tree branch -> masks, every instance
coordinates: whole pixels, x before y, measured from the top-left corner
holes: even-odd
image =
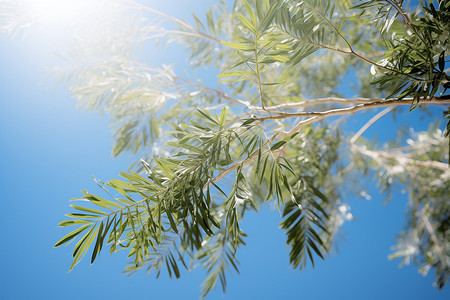
[[[353,98],[349,99],[333,97],[327,97],[325,98],[318,98],[292,103],[285,103],[273,106],[266,107],[267,110],[271,110],[288,109],[306,107],[306,106],[315,105],[334,103],[345,104],[366,103],[370,103],[378,101],[382,101],[385,99],[378,98],[380,99],[362,98]],[[254,110],[263,110],[258,107],[253,107]]]
[[[399,154],[394,155],[389,153],[385,151],[375,151],[353,144],[352,147],[362,154],[377,160],[380,158],[393,159],[397,160],[399,164],[402,164],[410,166],[415,166],[413,165],[424,167],[432,168],[444,171],[445,172],[450,171],[448,164],[446,163],[430,160],[432,161],[422,161],[409,158]]]
[[[421,99],[417,101],[412,98],[406,98],[401,100],[395,99],[390,100],[378,101],[362,104],[361,104],[346,108],[334,109],[326,111],[320,112],[302,112],[289,114],[289,113],[273,116],[257,118],[256,119],[261,121],[277,119],[283,119],[293,117],[312,117],[301,121],[288,132],[284,132],[280,134],[280,139],[290,136],[294,134],[303,127],[309,124],[313,123],[330,116],[350,114],[363,110],[373,108],[380,107],[404,105],[419,104],[450,104],[450,96],[444,96],[442,97],[434,97],[431,99]]]
[[[405,105],[420,104],[450,104],[450,97],[445,96],[443,97],[434,97],[431,99],[421,99],[417,101],[412,98],[398,99],[382,100],[361,104],[356,105],[351,107],[335,109],[330,110],[321,112],[309,112],[287,113],[283,113],[279,115],[273,116],[262,117],[256,119],[263,121],[271,119],[284,119],[292,117],[309,117],[313,116],[320,117],[327,117],[337,115],[343,115],[357,112],[363,110],[371,108],[391,106]]]
[[[239,163],[235,163],[234,165],[218,174],[218,175],[204,186],[203,190],[206,191],[206,189],[212,185],[211,181],[215,183],[219,181],[238,167],[246,164],[256,159],[260,149],[274,141],[278,134],[275,134],[245,159]],[[261,154],[261,157],[270,151],[272,151],[270,149]]]
[[[247,107],[248,109],[252,110],[256,109],[248,102],[243,100],[241,100],[230,97],[227,95],[222,91],[204,86],[187,80],[176,76],[172,78],[174,82],[179,81],[184,82],[184,83],[198,88],[205,91],[213,93],[222,98],[227,100]]]
[[[199,31],[187,23],[173,16],[168,15],[164,13],[152,8],[133,1],[126,1],[128,2],[133,6],[138,9],[145,10],[155,14],[173,22],[185,28],[195,34],[206,39],[208,39],[217,43],[222,44],[220,40],[212,36],[207,34],[200,31]],[[183,31],[174,31],[175,33],[179,34]]]
[[[350,143],[353,144],[354,144],[357,139],[372,125],[378,120],[385,115],[394,109],[394,108],[395,107],[391,106],[384,109],[384,110],[380,112],[372,118],[350,139]]]
[[[447,261],[445,257],[445,253],[440,245],[436,235],[431,225],[427,216],[423,215],[422,218],[423,221],[425,225],[425,227],[430,235],[431,239],[437,250],[439,258],[444,265],[448,265]]]
[[[347,40],[342,34],[334,25],[331,21],[327,18],[313,6],[307,1],[304,0],[303,2],[305,3],[312,9],[323,19],[327,22],[340,37],[347,45],[350,51],[353,52],[353,50],[350,44]]]

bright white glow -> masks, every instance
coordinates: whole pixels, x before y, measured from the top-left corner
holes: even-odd
[[[106,8],[107,1],[101,0],[26,0],[29,13],[34,19],[55,25],[60,25],[73,26],[74,24],[79,25],[86,25],[86,23],[91,21]]]

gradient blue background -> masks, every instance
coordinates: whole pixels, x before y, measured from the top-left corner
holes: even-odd
[[[106,118],[100,118],[99,114],[75,109],[76,101],[60,88],[53,91],[54,83],[40,84],[47,75],[44,67],[56,65],[59,60],[52,54],[53,46],[59,46],[52,35],[45,37],[33,32],[25,40],[0,38],[0,223],[2,242],[0,249],[0,300],[67,299],[197,299],[200,295],[200,285],[204,278],[204,272],[199,268],[189,273],[184,271],[180,280],[169,280],[164,272],[158,280],[141,272],[129,278],[122,273],[127,261],[125,252],[111,256],[105,250],[92,267],[86,258],[69,274],[72,246],[53,249],[54,243],[67,231],[57,227],[57,223],[64,219],[63,215],[69,211],[68,199],[80,196],[83,188],[91,192],[99,192],[91,177],[107,180],[118,177],[119,172],[126,169],[134,158],[127,155],[111,158],[112,141]],[[344,238],[338,239],[338,252],[333,254],[324,262],[318,262],[316,268],[300,272],[290,267],[284,234],[278,227],[280,220],[279,212],[264,207],[259,214],[247,215],[241,227],[248,233],[247,246],[241,249],[238,256],[241,262],[240,275],[234,274],[228,277],[228,289],[225,295],[218,289],[209,295],[209,299],[431,299],[450,299],[450,287],[439,292],[431,285],[435,276],[431,273],[425,278],[418,274],[415,266],[398,268],[399,261],[389,261],[390,247],[395,244],[395,236],[403,226],[407,196],[396,191],[389,205],[382,205],[382,198],[375,189],[369,191],[373,198],[369,201],[359,198],[347,199],[357,220],[343,225]],[[382,140],[392,136],[391,126],[406,120],[418,130],[426,128],[427,122],[416,122],[422,112],[415,111],[393,124],[388,116],[373,126],[364,136],[377,134]],[[152,5],[166,12],[188,18],[190,11],[204,11],[207,1],[168,1]],[[169,62],[175,59],[181,66],[187,62],[177,49],[169,48],[163,59]],[[349,125],[355,131],[376,112],[351,117]],[[431,117],[439,117],[442,111],[433,109]]]

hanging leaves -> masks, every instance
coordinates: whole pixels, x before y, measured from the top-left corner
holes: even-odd
[[[362,108],[370,99],[348,101],[340,98],[338,86],[351,68],[366,73],[357,76],[361,84],[356,89],[371,96],[386,95],[400,99],[411,98],[414,107],[441,94],[439,99],[445,100],[450,78],[445,69],[448,60],[449,4],[439,0],[439,6],[424,4],[424,14],[407,14],[399,1],[361,1],[350,10],[350,1],[312,0],[294,1],[288,0],[236,1],[231,11],[224,0],[210,8],[204,17],[193,15],[193,24],[156,12],[156,23],[137,23],[141,36],[129,36],[126,44],[107,57],[92,54],[89,50],[71,54],[75,60],[86,57],[99,62],[64,76],[73,83],[71,89],[85,107],[108,113],[115,129],[113,156],[124,152],[139,153],[144,157],[138,166],[120,174],[122,178],[98,183],[104,195],[100,196],[82,191],[83,197],[73,199],[72,210],[59,226],[74,228],[56,243],[55,248],[75,241],[71,269],[91,250],[90,262],[94,262],[107,245],[111,254],[127,248],[130,261],[126,271],[132,273],[144,268],[159,275],[162,269],[177,278],[198,263],[206,270],[207,276],[202,286],[205,296],[220,283],[224,291],[227,285],[227,272],[238,269],[237,253],[247,235],[240,226],[247,210],[258,210],[260,203],[276,201],[282,219],[280,226],[286,233],[292,267],[302,269],[309,263],[314,265],[332,249],[334,236],[342,222],[340,193],[348,171],[337,159],[349,151],[341,146],[342,136],[336,126],[326,122],[307,125],[333,115]],[[150,68],[133,60],[129,46],[154,37],[171,42],[179,42],[189,50],[192,69],[214,65],[221,83],[215,88],[202,82],[177,75],[174,67]],[[423,249],[430,249],[432,265],[437,271],[439,288],[444,285],[449,271],[439,251],[431,242],[432,233],[420,232],[423,237]],[[423,220],[414,220],[424,228],[425,220],[433,223],[439,242],[447,232],[446,224],[432,208],[427,208]],[[449,206],[442,193],[444,185],[434,189],[428,202],[446,212]],[[173,22],[172,27],[161,29],[159,17]],[[418,191],[412,190],[421,208],[426,207]],[[367,173],[369,162],[355,155],[354,162],[363,162]],[[429,179],[445,175],[426,171]],[[310,101],[305,95],[322,97]],[[378,99],[372,105],[379,106],[385,104]],[[376,88],[366,85],[370,79]],[[355,107],[341,107],[355,102]],[[445,135],[449,136],[449,121]],[[418,160],[418,166],[427,162]]]

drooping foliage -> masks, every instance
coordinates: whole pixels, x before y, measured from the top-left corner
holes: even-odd
[[[450,1],[419,2],[417,8],[404,5],[403,1],[294,0],[238,0],[233,3],[222,1],[212,6],[203,18],[194,14],[190,23],[138,3],[119,1],[107,9],[112,21],[104,23],[93,37],[84,31],[72,39],[68,51],[62,56],[67,63],[54,71],[80,101],[80,105],[109,115],[115,130],[113,156],[125,152],[139,153],[143,159],[129,171],[121,173],[122,178],[99,183],[101,196],[86,192],[71,205],[74,210],[60,226],[77,226],[54,246],[60,246],[78,238],[74,247],[72,269],[90,249],[92,263],[106,244],[112,253],[125,249],[129,250],[130,264],[126,270],[132,273],[144,267],[157,273],[166,268],[170,276],[180,277],[181,268],[189,270],[198,263],[206,269],[207,277],[203,284],[204,296],[219,283],[225,291],[227,271],[238,270],[238,249],[245,245],[246,234],[240,225],[247,211],[257,211],[261,204],[273,201],[280,212],[280,227],[285,231],[292,266],[301,269],[332,251],[334,238],[343,221],[351,219],[344,197],[352,191],[367,195],[357,183],[350,187],[350,182],[362,175],[374,175],[382,192],[400,184],[409,192],[408,219],[392,257],[400,257],[404,263],[415,262],[423,273],[434,269],[438,288],[443,288],[450,271],[449,218],[449,157],[444,135],[448,138],[450,120],[444,133],[433,127],[427,132],[406,132],[397,144],[387,145],[380,149],[359,137],[370,125],[397,106],[406,105],[412,109],[434,103],[445,107],[444,118],[449,116],[448,48],[450,32]],[[209,66],[218,81],[216,88],[209,78],[183,77],[175,65],[149,66],[139,59],[137,48],[149,39],[162,43],[179,43],[188,51],[191,75]],[[355,112],[378,107],[390,108],[372,119],[356,134],[341,129],[347,116]],[[2,29],[11,33],[21,28],[18,18],[20,8],[6,0],[0,2]],[[360,97],[343,99],[341,87],[349,74],[357,74],[349,85]]]

